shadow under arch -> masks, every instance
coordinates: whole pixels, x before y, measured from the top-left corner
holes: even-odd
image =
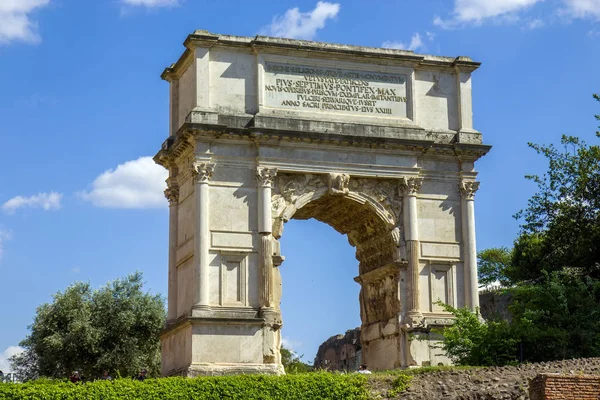
[[[355,279],[361,286],[360,294],[361,340],[363,347],[363,360],[376,369],[386,369],[398,367],[398,360],[403,359],[399,342],[399,316],[401,312],[400,281],[405,265],[402,243],[402,197],[399,193],[397,181],[381,179],[354,179],[342,187],[332,185],[332,175],[296,174],[280,174],[272,195],[273,237],[277,241],[282,237],[284,224],[291,219],[307,220],[313,218],[332,227],[338,232],[347,236],[349,243],[357,250],[355,255],[359,263],[359,274]],[[398,353],[390,358],[385,355],[392,349]],[[281,281],[278,281],[279,291],[276,302],[281,298]],[[386,359],[393,360],[389,365]]]

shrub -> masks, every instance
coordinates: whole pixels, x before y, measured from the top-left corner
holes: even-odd
[[[315,399],[369,399],[366,384],[367,378],[358,374],[349,374],[311,373],[280,376],[242,375],[238,376],[187,378],[174,377],[170,378],[148,379],[143,382],[126,379],[118,379],[114,381],[99,381],[82,384],[73,384],[69,382],[57,381],[53,384],[39,384],[34,381],[22,384],[0,384],[0,400],[91,400],[95,399],[110,400],[149,400],[192,399],[196,400],[223,399],[265,400],[270,399],[310,400]]]

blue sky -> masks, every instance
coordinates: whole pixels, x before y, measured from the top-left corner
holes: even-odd
[[[19,349],[14,348],[26,334],[37,306],[78,279],[99,286],[138,269],[144,272],[149,291],[167,294],[167,203],[162,194],[164,172],[149,161],[168,134],[168,85],[158,75],[181,54],[183,39],[195,29],[238,35],[265,34],[367,46],[407,48],[419,52],[452,56],[467,55],[484,64],[473,76],[474,123],[494,149],[477,164],[482,184],[476,198],[478,249],[511,245],[519,226],[511,216],[524,206],[535,188],[523,175],[545,171],[545,160],[527,148],[527,142],[556,143],[564,132],[596,143],[594,114],[600,111],[590,95],[600,90],[600,0],[510,0],[344,1],[336,2],[290,1],[111,0],[107,1],[54,0],[0,0],[0,136],[3,147],[0,180],[0,369],[7,369],[5,358]],[[314,221],[293,221],[287,224],[281,247],[286,260],[282,267],[284,340],[310,362],[323,339],[359,325],[358,286],[352,279],[357,273],[357,262],[347,239],[325,225]]]

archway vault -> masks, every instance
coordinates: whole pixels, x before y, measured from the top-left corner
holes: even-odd
[[[350,178],[347,174],[334,173],[321,175],[309,174],[278,173],[272,197],[273,235],[276,240],[283,234],[283,224],[291,219],[308,219],[313,218],[329,225],[342,234],[347,235],[350,244],[356,248],[356,257],[359,262],[359,274],[365,274],[385,265],[401,259],[400,249],[401,237],[400,221],[402,220],[402,196],[400,195],[397,181],[381,179]]]

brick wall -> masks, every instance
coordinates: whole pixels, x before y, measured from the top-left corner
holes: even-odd
[[[530,400],[600,400],[600,375],[572,375],[550,374],[540,374],[530,381],[529,392]]]

